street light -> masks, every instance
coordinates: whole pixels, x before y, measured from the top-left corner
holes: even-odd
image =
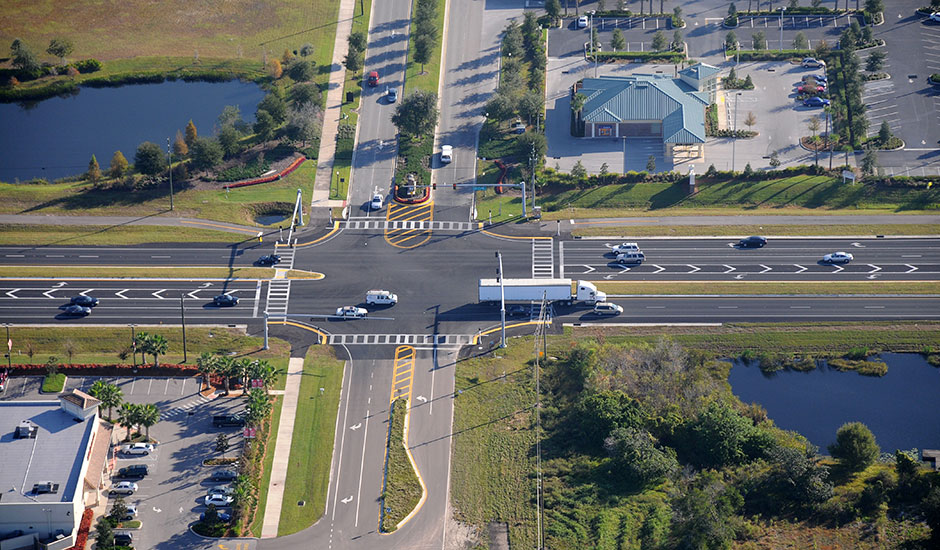
[[[785,10],[787,9],[785,6],[780,7],[781,12],[780,19],[780,50],[782,53],[783,49],[783,18]]]
[[[732,132],[732,163],[731,170],[733,174],[735,167],[735,160],[736,138],[736,117],[737,111],[738,97],[742,95],[742,92],[737,92],[735,95],[734,113],[733,117]]]
[[[12,359],[12,341],[10,337],[10,323],[5,323],[2,325],[6,327],[7,344],[8,350],[7,356],[8,360],[8,369],[12,369],[11,361]]]
[[[170,211],[174,210],[173,195],[172,169],[172,161],[170,139],[168,136],[167,141],[168,169],[169,176],[170,194]]]
[[[136,343],[134,327],[135,329],[136,325],[134,324],[127,325],[131,328],[132,343],[133,361],[133,366],[136,370]]]

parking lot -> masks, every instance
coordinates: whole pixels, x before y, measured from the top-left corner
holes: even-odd
[[[627,44],[623,51],[651,51],[653,38],[657,31],[662,31],[666,36],[667,42],[672,40],[672,30],[670,18],[640,17],[628,18],[594,18],[594,27],[597,31],[597,37],[604,51],[612,51],[611,42],[614,29],[620,29]],[[590,28],[577,29],[577,20],[573,19],[560,28],[553,28],[549,29],[548,52],[549,57],[583,56],[584,45],[590,41]]]
[[[67,383],[67,391],[76,387],[86,392],[95,381],[103,379],[119,386],[126,401],[133,403],[154,403],[161,409],[161,421],[150,428],[150,436],[158,442],[153,453],[145,456],[127,456],[121,453],[115,453],[114,471],[131,464],[146,464],[149,468],[149,474],[142,479],[129,480],[138,483],[138,491],[124,498],[127,505],[137,505],[141,529],[132,531],[135,548],[154,548],[169,549],[194,547],[189,527],[205,509],[204,498],[209,488],[220,483],[207,481],[212,471],[221,467],[202,466],[203,459],[219,455],[214,451],[217,433],[227,433],[229,440],[228,456],[236,456],[240,451],[243,439],[239,428],[213,428],[212,416],[235,412],[243,407],[243,400],[236,397],[220,397],[210,400],[199,395],[198,377],[141,378],[82,376],[70,376]],[[42,378],[38,376],[10,377],[6,390],[0,396],[4,400],[57,399],[57,394],[39,394]],[[115,426],[115,445],[120,445],[123,428]],[[102,496],[109,496],[106,489]]]

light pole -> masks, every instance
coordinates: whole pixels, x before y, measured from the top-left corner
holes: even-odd
[[[136,342],[135,333],[134,329],[136,325],[132,324],[127,325],[131,328],[132,342],[133,364],[133,366],[136,370]]]
[[[498,267],[497,278],[500,284],[501,298],[501,339],[500,348],[506,348],[506,338],[505,334],[506,326],[506,321],[505,317],[506,313],[505,306],[505,299],[503,271],[501,253],[497,250],[495,254],[498,261]]]
[[[785,5],[780,8],[780,50],[782,53],[783,49],[783,18],[785,10],[787,9]]]
[[[183,291],[180,294],[180,301],[181,323],[182,328],[183,348],[184,357],[183,358],[183,363],[186,363],[187,359],[186,333],[185,320],[184,297]]]
[[[590,35],[592,56],[594,61],[594,78],[597,78],[597,67],[598,65],[597,60],[597,56],[595,50],[594,38],[595,34],[595,30],[593,26],[593,17],[596,10],[592,10],[591,13],[590,26],[591,30]]]
[[[173,195],[172,166],[172,162],[171,151],[170,139],[168,136],[167,141],[168,167],[169,178],[170,192],[170,208],[171,212],[174,208]]]
[[[7,356],[8,360],[8,369],[12,369],[11,360],[12,362],[12,341],[10,337],[10,323],[4,323],[6,330],[8,352]]]
[[[743,94],[740,92],[736,92],[735,97],[734,111],[732,129],[732,164],[731,168],[732,174],[735,170],[735,160],[736,138],[736,117],[737,111],[738,97]]]

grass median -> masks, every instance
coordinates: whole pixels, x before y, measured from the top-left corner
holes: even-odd
[[[262,464],[262,471],[258,493],[258,498],[257,505],[254,516],[250,525],[250,531],[253,536],[260,537],[262,531],[264,518],[264,513],[266,505],[273,461],[273,457],[283,400],[283,396],[275,396],[270,421],[270,427],[265,445],[265,454]],[[284,376],[279,377],[283,380]]]
[[[598,289],[609,294],[636,295],[830,295],[845,295],[849,294],[876,295],[894,294],[907,295],[940,294],[940,282],[929,281],[917,282],[890,281],[834,282],[811,281],[805,282],[720,282],[716,281],[704,282],[626,282],[594,281]]]
[[[405,426],[408,407],[408,401],[402,397],[392,403],[389,422],[385,484],[382,499],[385,511],[381,517],[381,530],[386,533],[393,532],[398,528],[398,524],[414,510],[421,498],[423,492],[422,487],[407,452],[406,430]]]
[[[648,225],[607,225],[587,227],[577,227],[573,230],[572,235],[585,237],[592,236],[675,236],[679,237],[718,236],[738,237],[753,234],[779,236],[866,236],[873,237],[879,235],[940,235],[940,224],[842,224],[808,225],[771,224],[757,225],[753,224],[735,225],[658,225],[656,218],[651,218]],[[898,221],[904,221],[903,216],[898,216]]]
[[[239,279],[247,280],[270,279],[275,272],[268,268],[200,268],[178,267],[129,267],[113,266],[109,267],[85,266],[0,266],[0,278],[53,278],[58,279],[69,278],[118,279],[124,278],[145,279],[224,279],[228,280]],[[289,278],[317,278],[311,274],[303,275]]]
[[[207,242],[233,244],[242,242],[255,236],[246,234],[187,227],[154,225],[68,225],[0,224],[0,245],[25,246],[94,246],[127,245],[150,243],[178,243]]]
[[[278,530],[278,537],[297,532],[313,524],[324,513],[331,468],[337,413],[343,377],[344,363],[336,358],[333,348],[325,346],[311,346],[305,358],[292,439],[287,477],[288,481],[285,487]],[[305,502],[303,506],[297,505],[301,501]]]

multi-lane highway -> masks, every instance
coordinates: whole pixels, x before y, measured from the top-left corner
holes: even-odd
[[[136,266],[153,267],[159,266],[176,267],[251,267],[261,255],[273,253],[274,243],[259,243],[254,239],[248,242],[224,246],[216,246],[177,244],[170,246],[76,247],[30,245],[22,246],[0,246],[0,265],[47,266],[68,266],[72,268],[83,266],[98,268],[111,266],[130,267]]]

